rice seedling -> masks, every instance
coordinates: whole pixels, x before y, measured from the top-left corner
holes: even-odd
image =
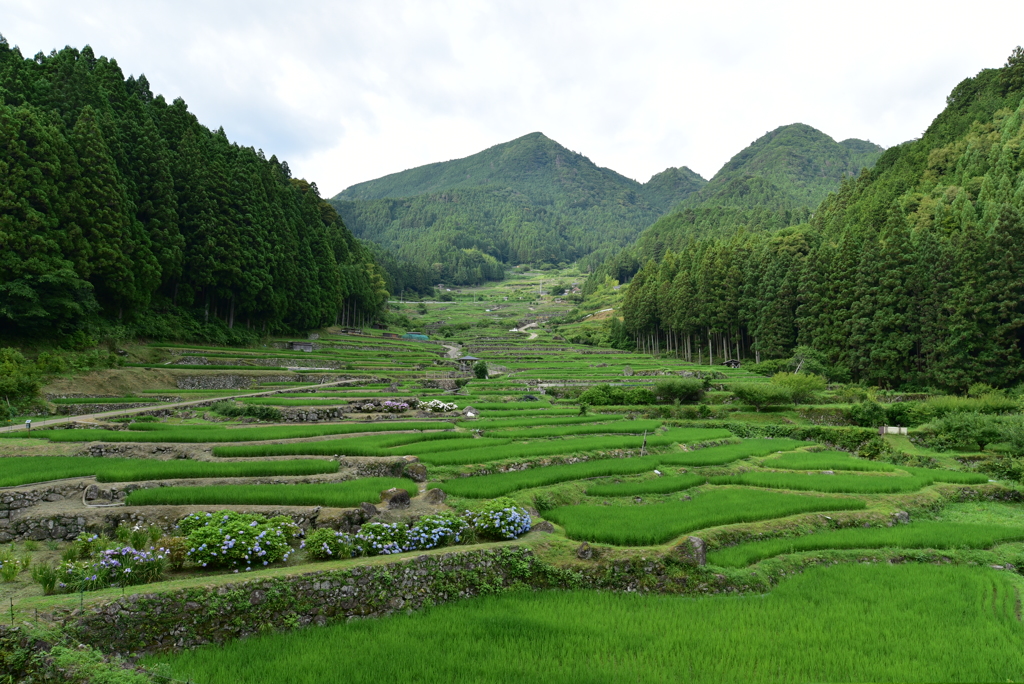
[[[741,567],[772,557],[787,553],[831,549],[926,548],[935,549],[981,549],[1008,542],[1024,540],[1024,528],[1008,526],[925,521],[885,528],[850,528],[824,531],[800,537],[774,539],[742,544],[713,551],[708,554],[708,563],[728,567]]]
[[[326,424],[318,425],[258,427],[252,428],[233,428],[188,425],[170,426],[157,423],[148,424],[161,427],[142,427],[143,424],[136,424],[128,431],[93,429],[67,430],[45,430],[33,431],[32,438],[44,438],[56,442],[88,442],[93,441],[116,442],[166,442],[189,443],[264,441],[288,439],[298,439],[332,435],[409,430],[442,430],[452,428],[451,422],[403,422],[396,420],[387,422]],[[0,437],[22,437],[23,435],[15,433],[0,433]]]
[[[762,464],[765,468],[804,470],[825,470],[874,471],[892,472],[896,470],[895,466],[885,463],[856,458],[846,452],[832,451],[825,452],[806,452],[786,454],[778,457],[766,460]]]
[[[807,512],[839,510],[859,510],[865,508],[865,502],[855,499],[781,493],[753,490],[727,489],[705,492],[690,500],[635,506],[584,505],[560,507],[546,512],[544,517],[565,527],[568,537],[584,541],[601,542],[625,546],[641,546],[661,544],[683,534],[714,526],[771,519]]]
[[[586,490],[587,496],[602,497],[617,497],[634,496],[650,494],[665,494],[680,491],[707,483],[707,476],[692,474],[682,474],[674,476],[663,476],[636,482],[597,484],[593,485]]]
[[[938,482],[953,482],[971,484],[987,482],[987,476],[971,473],[956,473],[952,471],[917,469],[924,472],[914,472],[910,476],[890,475],[815,474],[764,472],[753,472],[713,477],[709,482],[716,485],[740,485],[802,491],[817,491],[829,493],[895,493],[915,491]]]
[[[486,433],[495,437],[507,437],[513,439],[527,439],[557,437],[591,434],[641,434],[645,432],[652,433],[661,425],[661,421],[653,420],[618,421],[581,426],[556,426],[541,428],[495,431],[490,430]]]
[[[520,471],[447,480],[436,486],[449,494],[471,498],[494,498],[519,490],[555,484],[567,481],[615,475],[627,475],[653,470],[657,465],[657,461],[648,457],[644,458],[602,459],[573,464],[538,467]]]
[[[697,599],[666,595],[585,591],[527,591],[473,598],[417,612],[264,635],[167,655],[152,655],[142,662],[151,667],[167,661],[173,677],[212,684],[333,684],[341,671],[352,684],[402,680],[412,671],[422,681],[492,684],[525,681],[571,684],[578,682],[705,682],[994,681],[1018,681],[1024,671],[1024,653],[1019,647],[1024,630],[1013,614],[1013,580],[993,570],[958,567],[853,565],[811,569],[782,583],[768,595],[714,596]]]
[[[337,472],[337,465],[334,461],[315,459],[300,459],[287,461],[240,463],[211,463],[186,460],[165,461],[113,458],[96,459],[88,458],[39,456],[35,457],[11,457],[3,459],[0,474],[0,488],[67,478],[95,476],[99,482],[124,482],[148,480],[223,477],[252,477],[319,474]]]
[[[406,446],[395,446],[390,448],[392,455],[414,455],[470,449],[476,449],[500,446],[512,443],[512,439],[484,438],[477,439],[462,439],[455,441],[448,440],[440,441],[424,441],[410,444]]]
[[[228,485],[193,487],[166,487],[136,490],[130,493],[124,502],[128,505],[255,505],[353,507],[363,502],[379,502],[381,491],[392,488],[406,489],[412,497],[418,493],[418,485],[410,480],[402,478],[366,478],[336,483],[314,484]]]
[[[616,416],[596,414],[585,416],[566,416],[523,418],[518,417],[512,418],[483,418],[470,421],[461,422],[462,426],[484,430],[499,430],[509,428],[520,428],[542,426],[587,424],[614,420]]]
[[[740,443],[706,448],[690,452],[665,454],[660,457],[661,463],[665,465],[680,466],[705,466],[726,464],[744,458],[754,456],[763,456],[768,454],[812,445],[811,442],[801,441],[784,439],[752,439],[744,440]]]
[[[555,439],[523,444],[514,443],[503,446],[477,449],[467,449],[445,453],[423,454],[421,460],[429,464],[438,465],[481,463],[505,459],[571,454],[575,453],[602,450],[640,449],[644,440],[641,436],[613,437],[598,436],[575,439]],[[692,443],[709,440],[731,437],[729,431],[714,429],[690,428],[683,429],[677,428],[661,434],[647,436],[647,448],[666,446],[675,443]]]
[[[389,456],[402,455],[386,449],[402,445],[439,440],[469,441],[473,436],[466,433],[444,432],[431,432],[373,436],[309,442],[295,442],[280,444],[262,444],[215,447],[212,452],[215,457],[252,457],[298,455],[316,455],[373,456]]]

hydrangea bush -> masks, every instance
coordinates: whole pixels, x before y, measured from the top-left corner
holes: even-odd
[[[501,497],[490,502],[479,511],[466,511],[465,516],[479,537],[500,540],[515,539],[529,531],[531,527],[531,518],[525,509],[517,507],[512,499],[505,497]]]
[[[167,566],[165,549],[138,550],[130,546],[121,546],[97,552],[96,558],[92,558],[63,562],[59,568],[57,588],[64,592],[90,591],[115,586],[131,586],[155,582],[162,578]]]
[[[437,399],[435,399],[423,404],[419,407],[428,412],[446,412],[458,410],[458,405],[455,403],[447,403]]]
[[[287,560],[293,551],[291,541],[302,533],[288,516],[278,516],[268,519],[261,515],[237,513],[225,510],[214,513],[192,513],[177,524],[187,538],[187,556],[190,561],[202,567],[224,567],[248,571],[256,567],[263,567],[275,562]]]
[[[306,537],[305,548],[310,559],[317,560],[341,559],[359,556],[386,555],[408,551],[424,550],[471,541],[476,536],[501,539],[514,539],[530,530],[530,518],[526,511],[505,500],[500,500],[501,507],[491,507],[480,512],[467,512],[462,516],[449,512],[423,516],[410,526],[403,523],[367,523],[355,534],[323,529],[314,530]]]

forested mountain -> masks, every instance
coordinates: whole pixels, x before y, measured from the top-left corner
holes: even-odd
[[[896,387],[934,387],[962,390],[975,381],[1004,387],[1024,380],[1024,120],[1024,52],[1018,47],[1002,69],[987,69],[959,84],[947,98],[947,106],[920,138],[887,150],[872,169],[844,182],[839,192],[826,197],[809,223],[772,233],[740,231],[728,236],[699,239],[646,264],[631,283],[624,305],[624,327],[644,346],[672,347],[696,355],[711,346],[717,357],[759,353],[762,358],[787,357],[797,344],[812,348],[825,356],[835,378]]]
[[[669,249],[677,251],[690,241],[705,235],[720,235],[742,230],[751,231],[774,230],[804,222],[828,194],[837,190],[844,179],[854,176],[863,168],[873,166],[883,151],[881,147],[866,141],[850,139],[838,143],[824,133],[804,124],[793,124],[778,128],[764,135],[731,159],[706,185],[689,196],[639,235],[635,243],[602,265],[595,282],[607,274],[621,281],[631,278],[642,262],[659,258]]]
[[[0,328],[9,336],[54,336],[88,333],[114,321],[143,336],[180,337],[245,336],[240,330],[271,331],[310,329],[342,319],[365,319],[377,313],[387,298],[382,271],[312,184],[291,177],[287,164],[258,151],[231,143],[223,130],[212,131],[201,125],[180,98],[171,103],[152,93],[145,77],[125,79],[115,60],[95,56],[91,48],[67,49],[27,59],[0,37]]]
[[[600,166],[536,132],[465,158],[424,166],[352,186],[330,200],[356,236],[380,244],[403,259],[429,271],[436,279],[464,285],[502,277],[504,264],[568,262],[592,254],[599,259],[613,253],[663,213],[706,183],[701,177],[686,168],[665,170],[643,185]]]

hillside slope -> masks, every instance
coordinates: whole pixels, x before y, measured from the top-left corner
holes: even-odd
[[[612,253],[668,209],[706,184],[704,180],[687,168],[667,169],[643,185],[594,163],[585,156],[569,150],[541,133],[533,133],[465,158],[423,166],[351,186],[330,200],[354,234],[390,249],[401,258],[436,269],[438,277],[456,283],[480,282],[503,264],[571,261],[595,252]]]
[[[646,263],[633,280],[623,304],[625,328],[635,339],[697,351],[710,340],[717,355],[787,358],[797,346],[813,348],[833,379],[860,381],[884,387],[919,388],[938,387],[963,393],[975,383],[1008,388],[1024,381],[1024,164],[1024,50],[1017,48],[1002,69],[988,69],[960,83],[947,98],[947,105],[921,137],[887,150],[870,170],[846,181],[817,208],[809,223],[775,232],[738,233],[689,242],[685,249]]]

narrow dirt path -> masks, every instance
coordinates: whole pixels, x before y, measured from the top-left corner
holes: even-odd
[[[145,407],[130,409],[113,410],[96,413],[47,419],[39,421],[32,420],[32,428],[58,425],[76,421],[91,420],[143,413],[149,411],[156,410],[185,408],[205,404],[213,400],[208,398],[181,402],[160,403]],[[294,387],[253,393],[241,393],[217,398],[216,401],[250,397],[270,396],[298,389]],[[329,387],[350,384],[362,380],[344,380],[328,383],[310,383],[316,387]],[[30,432],[26,430],[23,424],[4,427],[0,427],[0,432],[23,431],[30,437]]]
[[[446,358],[452,359],[456,359],[460,358],[462,352],[462,348],[460,345],[450,344],[442,344],[443,347],[448,350],[446,354]]]

